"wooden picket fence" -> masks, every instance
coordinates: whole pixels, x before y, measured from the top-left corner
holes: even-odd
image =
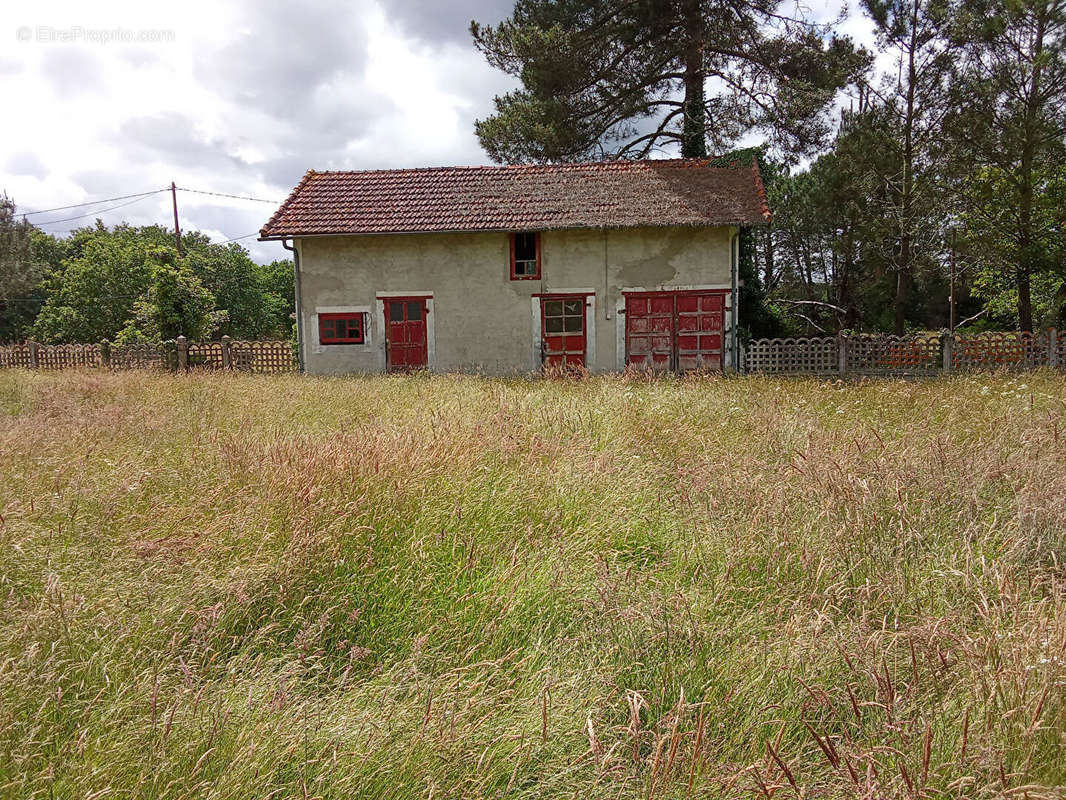
[[[269,374],[296,372],[298,367],[290,342],[237,340],[225,335],[220,341],[204,342],[188,342],[183,336],[171,341],[136,345],[117,345],[104,341],[97,344],[70,344],[46,345],[33,341],[0,347],[0,368],[21,368],[47,370],[78,368],[135,369],[151,368],[177,371],[200,370],[230,370]]]
[[[1040,367],[1066,368],[1066,338],[1053,329],[1040,333],[999,332],[964,335],[946,333],[905,336],[869,334],[763,339],[754,340],[744,349],[744,371],[751,373],[790,375],[828,375],[837,374],[899,376],[930,376],[958,370],[989,369],[1028,369]]]

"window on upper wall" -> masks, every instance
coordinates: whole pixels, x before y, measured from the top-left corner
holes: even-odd
[[[365,340],[365,322],[363,312],[356,313],[324,313],[318,315],[319,323],[319,340],[322,345],[341,344],[363,344]]]
[[[511,244],[510,275],[512,280],[533,279],[541,279],[540,234],[535,232],[524,232],[511,234]]]

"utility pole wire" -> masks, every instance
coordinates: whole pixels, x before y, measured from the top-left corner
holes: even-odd
[[[250,238],[250,237],[259,235],[258,231],[252,233],[228,239],[223,240],[219,242],[214,242],[211,244],[224,244]]]
[[[194,189],[183,187],[177,187],[177,191],[182,191],[214,196],[251,201],[267,203],[280,205],[282,201],[257,198],[246,196],[240,196],[231,194]]]
[[[21,212],[20,216],[24,217],[39,214],[82,207],[120,200],[144,197],[159,193],[167,189],[156,189],[148,192],[108,198],[82,203],[65,206],[26,212]]]
[[[84,207],[117,200],[130,200],[128,202],[102,209],[98,209],[81,215],[55,220],[48,220],[33,224],[40,226],[45,226],[78,220],[104,213],[131,205],[153,195],[169,191],[172,195],[176,247],[179,257],[182,255],[181,235],[177,209],[176,192],[181,191],[226,198],[276,204],[281,204],[279,200],[271,200],[176,186],[176,182],[172,181],[170,187],[147,192],[103,199],[65,206],[26,212],[21,213],[23,217],[68,209]],[[223,240],[213,244],[225,244],[257,236],[259,232],[256,232]]]
[[[103,209],[99,209],[82,215],[67,218],[33,223],[36,226],[44,226],[77,220],[109,212],[116,209],[125,207],[141,201],[152,195],[160,193],[167,190],[163,189],[140,196],[133,200]]]

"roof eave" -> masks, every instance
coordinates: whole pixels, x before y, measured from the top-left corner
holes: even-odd
[[[464,234],[483,233],[511,233],[521,231],[534,231],[541,232],[587,230],[630,230],[644,228],[716,228],[734,226],[742,227],[767,225],[771,221],[768,215],[759,220],[733,219],[710,222],[682,223],[663,224],[650,222],[628,225],[582,225],[560,226],[527,226],[519,227],[434,229],[418,229],[375,231],[330,231],[269,233],[265,234],[261,231],[258,241],[278,241],[295,238],[333,237],[340,236],[354,237],[392,235]]]

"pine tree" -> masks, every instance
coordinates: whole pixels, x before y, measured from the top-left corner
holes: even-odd
[[[497,26],[470,25],[475,44],[492,65],[522,80],[523,88],[495,98],[496,114],[475,123],[481,145],[497,162],[564,161],[594,158],[643,157],[667,147],[687,157],[704,157],[709,149],[721,154],[746,133],[762,132],[776,151],[793,158],[816,151],[830,132],[825,110],[836,91],[864,69],[869,57],[847,39],[830,35],[831,26],[818,26],[784,10],[781,0],[517,0],[512,16]]]
[[[943,141],[942,125],[949,108],[951,72],[956,54],[951,28],[957,10],[955,0],[861,0],[873,22],[882,49],[894,58],[892,76],[880,87],[870,87],[876,103],[869,113],[876,128],[882,131],[880,148],[888,157],[878,175],[883,191],[882,213],[894,226],[889,241],[891,249],[886,255],[895,272],[896,282],[893,304],[893,330],[898,335],[904,334],[908,313],[913,307],[910,296],[918,263],[929,256],[936,239],[937,218],[942,215],[943,203],[938,201],[938,159]]]
[[[1046,255],[1052,247],[1048,237],[1062,239],[1061,224],[1049,227],[1040,220],[1047,218],[1040,212],[1042,183],[1060,167],[1066,154],[1066,0],[971,0],[963,17],[966,48],[956,95],[957,112],[945,130],[972,156],[974,181],[992,177],[999,181],[999,199],[1011,218],[1004,248],[1008,253],[1016,291],[1017,317],[1020,330],[1033,330],[1032,278],[1049,269]],[[982,209],[969,209],[979,215]]]

